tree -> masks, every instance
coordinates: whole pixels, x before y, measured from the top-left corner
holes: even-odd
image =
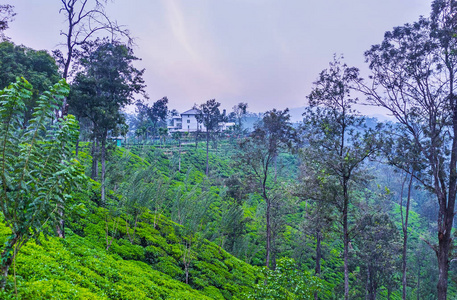
[[[357,72],[356,68],[350,68],[335,57],[328,69],[323,70],[314,84],[314,88],[308,97],[310,108],[304,113],[303,137],[308,149],[306,153],[309,160],[318,162],[326,176],[334,177],[337,184],[335,197],[342,221],[344,251],[343,255],[344,261],[344,296],[347,300],[349,296],[349,272],[348,268],[349,230],[348,216],[351,199],[351,189],[354,183],[361,179],[359,175],[365,160],[374,154],[377,146],[374,133],[364,125],[364,118],[356,116],[355,111],[350,107],[358,100],[351,97],[350,86],[356,78]]]
[[[139,117],[143,124],[147,128],[152,126],[151,132],[153,136],[158,134],[157,127],[158,123],[166,124],[166,119],[168,115],[168,101],[167,97],[163,97],[155,102],[150,106],[142,101],[137,101],[136,105]]]
[[[26,126],[22,126],[25,113],[25,102],[33,96],[32,87],[24,78],[0,91],[0,150],[0,182],[1,186],[0,195],[0,204],[4,221],[11,231],[1,254],[1,268],[4,279],[2,285],[4,287],[9,268],[22,246],[30,239],[39,237],[40,233],[49,234],[59,222],[60,217],[57,213],[57,208],[64,208],[71,196],[71,189],[84,178],[83,171],[76,160],[72,160],[72,150],[78,135],[78,125],[73,116],[69,115],[55,123],[51,124],[54,110],[68,93],[69,89],[68,85],[62,80],[40,96],[33,111],[32,117]]]
[[[182,257],[181,257],[185,272],[185,283],[189,285],[189,274],[195,254],[192,250],[195,245],[203,238],[199,230],[204,222],[211,204],[214,202],[216,194],[209,189],[208,182],[203,182],[190,186],[189,182],[190,178],[191,168],[189,168],[184,182],[176,187],[171,210],[171,219],[178,224],[174,229],[181,234]]]
[[[241,102],[232,107],[234,115],[238,124],[237,124],[239,131],[242,131],[242,121],[244,117],[247,113],[247,110],[248,104],[243,102]]]
[[[219,129],[219,123],[224,121],[225,115],[221,114],[219,109],[220,103],[215,100],[216,99],[212,99],[204,103],[199,106],[199,114],[196,115],[197,122],[203,124],[206,129],[206,171],[205,173],[208,177],[209,171],[209,145],[210,135]]]
[[[111,42],[116,42],[120,37],[125,38],[130,46],[133,42],[129,35],[129,31],[122,26],[118,25],[116,21],[111,20],[106,13],[104,5],[107,3],[107,0],[61,0],[61,7],[58,13],[63,13],[68,24],[68,27],[59,33],[65,37],[66,54],[59,50],[53,51],[57,61],[62,66],[62,77],[68,81],[71,69],[72,62],[84,51],[82,47],[100,32],[108,32],[111,38]],[[64,97],[61,109],[64,116],[67,112],[67,99]]]
[[[60,77],[57,66],[53,58],[47,52],[42,50],[38,51],[32,49],[24,46],[18,46],[8,41],[0,42],[0,63],[2,71],[0,74],[0,89],[7,87],[10,83],[15,82],[17,77],[22,77],[27,78],[30,83],[33,87],[32,93],[32,97],[28,98],[25,103],[26,106],[24,124],[32,117],[31,114],[41,93],[47,90],[51,86],[59,81]]]
[[[141,168],[129,177],[127,181],[123,181],[120,185],[120,193],[125,197],[125,211],[127,212],[126,223],[126,233],[131,243],[134,243],[138,224],[141,215],[148,211],[148,210],[155,211],[154,226],[155,228],[155,221],[162,212],[162,208],[163,204],[167,199],[166,195],[170,185],[166,183],[161,175],[153,165],[145,168]]]
[[[432,6],[432,10],[430,19],[420,18],[417,22],[398,27],[386,33],[382,43],[371,47],[365,54],[371,71],[370,84],[359,80],[356,87],[367,95],[372,104],[387,109],[407,133],[409,140],[418,146],[417,158],[424,166],[421,172],[414,172],[414,177],[428,189],[434,192],[439,206],[437,229],[438,245],[432,245],[438,258],[439,277],[437,287],[439,300],[447,299],[449,254],[452,243],[451,233],[453,226],[457,188],[457,115],[456,80],[457,64],[456,47],[457,39],[455,32],[457,28],[456,17],[457,2],[453,0],[434,0]],[[411,174],[411,170],[404,170]]]
[[[360,227],[363,228],[355,237],[357,258],[360,262],[360,271],[359,276],[364,279],[358,282],[365,282],[366,292],[369,300],[375,300],[377,295],[378,289],[382,286],[387,287],[388,291],[388,299],[390,299],[390,294],[395,283],[392,279],[394,274],[397,270],[397,259],[401,248],[398,242],[399,236],[398,230],[393,221],[391,221],[388,215],[384,213],[373,214],[368,214],[363,217],[360,223]]]
[[[409,135],[407,130],[400,124],[394,125],[387,127],[390,129],[385,131],[385,137],[382,149],[383,155],[389,165],[395,166],[397,170],[401,172],[404,177],[399,194],[400,201],[400,212],[403,237],[402,260],[402,284],[403,286],[402,299],[406,299],[407,277],[407,257],[408,235],[408,226],[413,185],[415,174],[421,171],[424,167],[419,159],[420,155],[419,146]],[[404,208],[405,188],[406,184],[406,204]]]
[[[14,6],[7,4],[0,4],[0,41],[5,40],[7,40],[3,32],[4,31],[9,28],[9,23],[14,20],[15,19],[13,19],[16,14],[13,10]]]
[[[161,143],[164,144],[166,143],[166,140],[168,136],[168,128],[164,127],[160,127],[158,132],[160,139]]]
[[[287,109],[283,111],[274,110],[266,112],[261,122],[257,124],[253,133],[239,143],[240,152],[237,156],[239,162],[245,166],[246,173],[256,181],[258,190],[266,204],[266,256],[265,263],[267,267],[270,267],[270,262],[272,250],[272,222],[271,218],[272,214],[272,204],[277,201],[274,197],[279,195],[272,192],[275,183],[272,179],[271,169],[276,156],[284,149],[291,147],[295,132],[291,126],[290,121],[290,116]]]
[[[133,102],[135,94],[143,92],[144,84],[142,77],[144,70],[138,70],[131,65],[137,59],[133,54],[131,49],[119,43],[110,43],[105,41],[97,42],[86,45],[84,54],[81,61],[84,70],[78,73],[75,78],[72,92],[69,99],[70,108],[73,104],[78,112],[92,122],[92,137],[95,143],[100,143],[101,151],[100,155],[101,167],[101,199],[103,204],[105,199],[106,145],[109,134],[115,136],[120,125],[125,124],[125,118],[121,110],[124,106]]]
[[[315,254],[315,275],[320,278],[321,274],[321,261],[323,256],[322,245],[325,236],[333,230],[335,225],[337,211],[335,207],[336,203],[335,178],[330,176],[323,171],[321,165],[314,160],[310,160],[307,154],[307,150],[313,151],[315,149],[308,149],[302,149],[301,157],[303,162],[300,167],[300,175],[296,193],[303,201],[306,201],[306,206],[304,219],[301,227],[305,235],[314,236],[316,241]],[[317,291],[314,296],[315,300],[319,299]]]

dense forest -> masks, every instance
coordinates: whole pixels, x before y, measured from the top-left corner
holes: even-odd
[[[181,116],[166,97],[151,102],[145,91],[144,71],[136,68],[130,33],[107,16],[103,1],[61,0],[61,13],[69,21],[62,32],[66,47],[52,52],[15,44],[4,31],[14,24],[14,6],[0,4],[0,188],[1,299],[457,299],[457,274],[454,219],[457,188],[457,0],[433,0],[429,17],[419,17],[417,22],[399,26],[386,33],[383,41],[364,52],[371,74],[364,79],[358,68],[346,65],[342,56],[335,55],[326,69],[317,75],[310,95],[303,95],[303,121],[292,123],[289,111],[272,108],[260,113],[249,112],[249,103],[240,102],[228,113],[215,98],[194,106],[196,130],[170,124]],[[383,108],[393,118],[388,123],[365,117],[357,111],[359,103]],[[125,109],[134,106],[135,112]]]

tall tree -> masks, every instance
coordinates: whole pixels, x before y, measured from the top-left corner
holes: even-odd
[[[271,255],[273,251],[272,246],[272,206],[276,200],[278,194],[274,192],[274,186],[276,183],[273,179],[272,169],[275,157],[282,151],[291,147],[294,137],[295,132],[290,123],[290,116],[287,109],[283,111],[274,110],[266,112],[261,122],[257,124],[253,133],[247,138],[241,141],[239,145],[240,151],[236,158],[245,166],[247,174],[253,178],[257,183],[258,190],[266,204],[266,252],[265,265],[270,268]]]
[[[143,92],[144,84],[142,77],[144,70],[137,70],[132,64],[137,58],[133,55],[132,50],[120,43],[112,43],[104,41],[100,41],[86,45],[84,55],[81,61],[84,70],[78,73],[74,81],[72,94],[70,96],[69,102],[70,106],[74,104],[81,109],[81,113],[92,122],[93,126],[92,131],[94,142],[99,142],[101,149],[100,157],[101,163],[101,194],[102,204],[105,200],[105,176],[106,168],[105,164],[106,154],[106,147],[108,136],[119,128],[119,126],[125,123],[125,118],[121,110],[124,106],[133,102],[135,94]]]
[[[337,218],[336,199],[336,190],[335,178],[324,172],[320,164],[314,160],[309,159],[312,155],[308,156],[307,151],[314,151],[314,149],[304,148],[301,156],[303,161],[300,167],[300,175],[296,193],[302,200],[306,202],[305,216],[301,228],[305,235],[313,236],[316,242],[315,253],[315,275],[320,278],[321,276],[321,262],[323,255],[322,243],[324,242],[324,237],[328,235],[334,229]],[[320,299],[317,290],[314,296],[315,300]]]
[[[215,100],[216,99],[211,99],[204,103],[199,106],[199,112],[196,116],[197,122],[203,124],[206,129],[206,170],[205,174],[208,175],[209,173],[209,143],[211,134],[219,130],[219,123],[224,121],[225,117],[219,110],[220,103]]]
[[[437,287],[439,300],[447,299],[449,260],[449,254],[452,242],[451,232],[453,227],[457,189],[457,106],[456,89],[457,55],[456,51],[457,37],[455,33],[457,29],[457,0],[434,0],[432,6],[432,10],[430,19],[422,18],[415,23],[397,27],[385,34],[384,40],[381,44],[372,46],[365,54],[372,73],[369,84],[360,80],[357,87],[367,95],[373,104],[387,109],[403,127],[410,139],[418,148],[417,158],[424,166],[423,171],[414,173],[414,177],[436,195],[439,208],[437,227],[438,245],[433,246],[438,259],[439,277]],[[412,170],[405,170],[411,174]]]
[[[383,155],[387,163],[397,168],[403,175],[403,179],[399,193],[400,213],[403,237],[402,262],[402,284],[403,286],[402,299],[406,299],[407,277],[407,259],[408,237],[408,229],[412,192],[415,174],[424,168],[420,158],[420,147],[408,133],[402,124],[390,125],[385,132],[384,142],[382,148]]]
[[[126,39],[129,46],[133,43],[128,30],[122,26],[118,25],[116,21],[110,19],[105,10],[105,5],[108,0],[61,0],[61,6],[59,13],[63,14],[67,23],[65,30],[61,30],[60,34],[66,38],[63,44],[66,48],[65,52],[55,49],[54,54],[58,62],[62,68],[62,77],[68,82],[72,64],[81,53],[83,46],[92,39],[96,38],[98,33],[108,33],[112,42],[118,41],[122,38]],[[67,114],[67,99],[64,98],[61,110],[63,115]]]
[[[65,201],[70,195],[72,187],[83,178],[83,172],[77,161],[72,160],[72,150],[78,134],[78,125],[74,117],[70,115],[60,120],[56,124],[52,124],[54,110],[68,93],[69,89],[67,84],[62,80],[40,96],[33,111],[33,116],[26,126],[22,126],[25,113],[25,100],[32,97],[32,87],[24,78],[0,91],[0,149],[0,204],[2,212],[2,221],[10,228],[11,233],[4,246],[1,254],[2,288],[4,286],[9,267],[20,249],[30,238],[39,238],[40,233],[49,234],[59,221],[59,216],[56,212],[58,207],[65,208]]]
[[[357,72],[356,68],[350,68],[335,56],[329,68],[322,71],[314,84],[314,88],[308,97],[310,108],[304,113],[304,141],[308,146],[307,156],[309,160],[314,160],[321,165],[324,174],[336,178],[337,186],[337,206],[340,212],[342,222],[344,251],[343,255],[344,263],[344,299],[349,299],[349,271],[348,267],[349,233],[349,205],[351,201],[351,190],[353,183],[357,181],[364,162],[367,158],[374,154],[377,145],[372,131],[366,129],[364,118],[358,117],[351,106],[357,102],[357,98],[352,98],[350,92],[350,86],[356,78]]]

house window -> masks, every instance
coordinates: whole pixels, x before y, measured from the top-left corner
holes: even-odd
[[[190,119],[189,120],[188,118],[187,123],[190,123]]]

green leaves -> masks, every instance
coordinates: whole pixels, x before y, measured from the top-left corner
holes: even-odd
[[[0,117],[3,121],[0,125],[0,178],[1,182],[0,203],[5,222],[11,229],[13,238],[8,241],[1,258],[9,257],[8,249],[12,249],[16,242],[19,249],[28,239],[37,237],[40,232],[47,233],[55,227],[46,225],[54,225],[58,221],[57,208],[64,208],[73,187],[84,178],[82,168],[76,160],[72,158],[72,150],[79,134],[79,126],[74,117],[70,115],[53,123],[54,112],[69,91],[69,86],[62,80],[40,96],[33,110],[31,119],[24,123],[24,117],[26,113],[24,104],[32,95],[32,87],[25,79],[21,78],[7,88],[0,92]]]
[[[322,280],[312,275],[308,272],[302,272],[296,269],[296,265],[294,260],[289,258],[282,258],[278,260],[277,267],[274,271],[267,268],[263,268],[264,281],[260,282],[256,285],[253,293],[247,295],[248,299],[276,299],[274,300],[282,299],[286,300],[303,299],[314,299],[314,292],[318,291],[323,287]]]

